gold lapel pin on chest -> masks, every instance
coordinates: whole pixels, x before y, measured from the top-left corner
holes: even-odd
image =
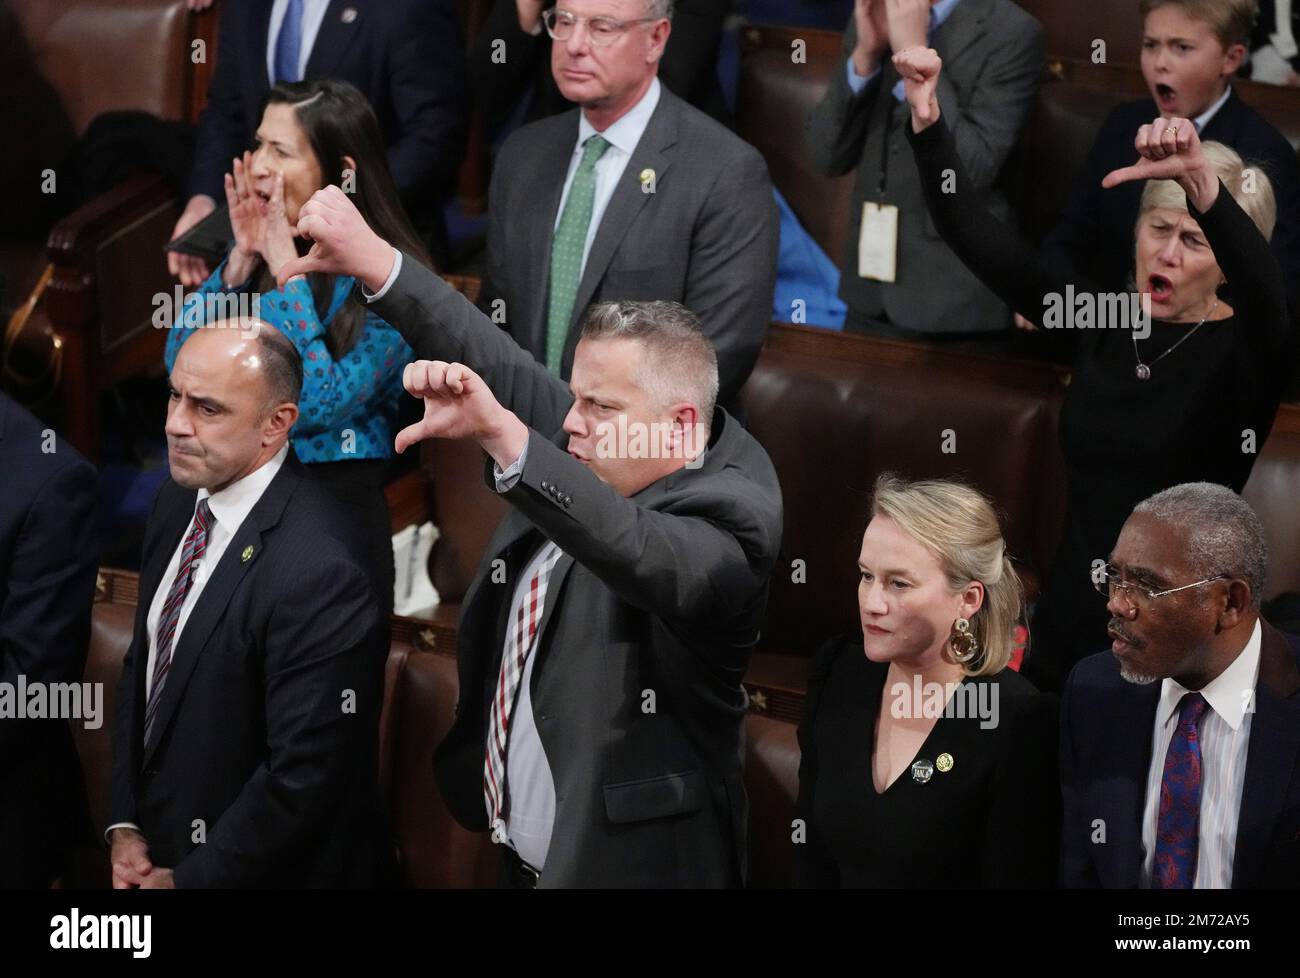
[[[245,547],[241,554],[241,562],[246,563],[251,560],[254,553],[254,548],[250,545]]]

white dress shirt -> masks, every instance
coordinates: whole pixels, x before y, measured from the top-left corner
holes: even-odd
[[[1199,728],[1202,774],[1195,889],[1225,889],[1231,886],[1239,817],[1260,659],[1262,628],[1258,621],[1245,647],[1223,672],[1200,691],[1210,707],[1202,717]],[[1163,681],[1155,718],[1142,833],[1144,859],[1140,886],[1150,888],[1154,862],[1159,801],[1166,755],[1178,725],[1178,705],[1188,690],[1170,677]]]
[[[231,540],[281,468],[288,452],[287,441],[272,458],[251,473],[214,494],[205,489],[199,489],[195,503],[195,513],[201,500],[207,499],[214,521],[208,532],[204,555],[193,563],[191,586],[182,604],[173,637],[172,647],[174,655],[187,621],[213,571],[218,565]],[[158,625],[166,598],[178,571],[185,541],[194,525],[193,514],[165,569],[152,598],[146,620],[148,644],[145,679],[145,703],[152,689],[157,647]],[[117,827],[139,828],[132,823],[115,823],[106,830],[106,837]]]
[[[656,76],[640,100],[625,114],[599,134],[610,144],[595,165],[595,186],[592,212],[583,249],[582,267],[584,271],[591,246],[606,208],[621,177],[647,126],[660,98],[660,84]],[[598,132],[587,120],[585,113],[580,113],[579,131],[565,179],[562,194],[554,220],[553,231],[558,228],[567,198],[583,154],[583,146],[587,139]]]
[[[303,0],[303,6],[301,24],[301,39],[299,55],[299,78],[305,78],[307,64],[321,25],[329,6],[330,0]],[[269,23],[267,51],[266,55],[268,76],[271,85],[276,85],[275,66],[275,50],[281,27],[287,12],[289,0],[274,0]]]

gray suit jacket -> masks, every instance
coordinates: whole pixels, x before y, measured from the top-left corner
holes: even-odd
[[[1009,327],[1010,309],[979,282],[944,243],[931,221],[906,139],[911,114],[906,104],[897,102],[891,91],[899,77],[886,56],[881,73],[856,97],[848,86],[844,64],[856,45],[855,23],[851,17],[844,36],[843,55],[827,92],[810,117],[807,132],[808,150],[817,168],[833,177],[857,170],[839,293],[853,311],[924,333],[958,333]],[[1009,0],[961,0],[931,39],[944,63],[938,87],[939,108],[954,134],[962,160],[993,213],[1005,221],[1011,214],[1006,201],[993,185],[1034,102],[1042,60],[1042,29],[1034,18]],[[858,243],[863,201],[881,201],[882,150],[889,150],[884,201],[899,208],[896,282],[886,284],[858,276]]]
[[[593,302],[625,299],[679,301],[699,317],[719,357],[721,403],[729,407],[753,367],[771,319],[780,225],[766,166],[756,149],[663,87],[655,110],[603,214],[578,289],[560,376],[569,378],[582,315]],[[551,244],[567,169],[578,137],[579,109],[523,126],[506,141],[496,161],[490,191],[487,273],[483,301],[504,300],[505,326],[521,347],[544,361]],[[646,168],[655,171],[654,193],[643,193],[641,175]]]
[[[740,683],[758,634],[782,532],[782,499],[775,471],[764,449],[722,408],[715,413],[709,447],[698,470],[681,469],[626,499],[566,452],[562,422],[572,400],[565,383],[554,377],[434,274],[407,259],[389,293],[372,304],[409,342],[418,357],[464,362],[481,375],[500,401],[532,428],[521,479],[503,495],[514,508],[498,529],[463,604],[458,636],[460,698],[455,723],[434,756],[437,781],[453,815],[467,828],[487,830],[482,777],[490,703],[497,678],[515,579],[545,537],[564,550],[549,582],[530,690],[538,730],[554,780],[558,808],[541,886],[730,886],[744,880],[747,802],[742,780],[743,720],[748,699]],[[492,571],[497,560],[505,561],[505,581]],[[490,460],[484,477],[494,486]]]

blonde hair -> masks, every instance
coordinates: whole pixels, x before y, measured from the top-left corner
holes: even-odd
[[[1165,6],[1179,7],[1188,18],[1208,24],[1225,49],[1237,43],[1249,46],[1252,29],[1258,12],[1258,0],[1140,0],[1139,9],[1144,20],[1152,11]]]
[[[1202,150],[1214,173],[1223,183],[1233,198],[1252,221],[1266,240],[1271,238],[1276,221],[1277,206],[1272,182],[1262,166],[1247,166],[1240,155],[1222,143],[1212,141],[1202,144]],[[1188,210],[1188,202],[1184,190],[1174,180],[1148,180],[1143,191],[1138,218],[1139,224],[1148,211],[1158,208]]]
[[[892,473],[882,473],[875,483],[871,515],[887,517],[934,555],[947,574],[949,586],[956,594],[974,580],[984,585],[985,596],[980,608],[969,621],[980,650],[972,661],[961,665],[966,676],[993,675],[1007,666],[1013,650],[1013,631],[1019,619],[1022,603],[1022,584],[1008,557],[998,518],[991,501],[977,490],[958,482],[945,480],[908,481]],[[945,656],[950,654],[945,642]]]

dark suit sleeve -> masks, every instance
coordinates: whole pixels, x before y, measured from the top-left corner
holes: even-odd
[[[1101,186],[1102,179],[1110,172],[1113,147],[1126,144],[1132,147],[1136,129],[1127,133],[1120,106],[1110,112],[1094,141],[1084,164],[1072,188],[1065,208],[1056,224],[1044,238],[1043,247],[1044,254],[1075,267],[1085,268],[1104,239],[1100,218],[1104,212],[1103,195],[1110,193]],[[1136,160],[1135,150],[1131,156]]]
[[[839,642],[833,639],[822,647],[810,661],[804,716],[798,727],[798,742],[800,747],[799,780],[796,814],[803,824],[805,833],[804,842],[795,844],[792,865],[792,882],[795,888],[838,888],[842,885],[837,865],[822,839],[813,811],[813,804],[819,771],[819,759],[815,745],[815,732],[822,692],[829,677]]]
[[[82,682],[86,657],[99,551],[96,473],[90,465],[79,458],[68,464],[60,464],[35,492],[13,548],[5,576],[4,600],[0,608],[0,683],[15,685],[21,674],[30,683]],[[0,725],[0,742],[17,733],[17,722]]]
[[[987,888],[1052,887],[1056,881],[1058,844],[1060,833],[1060,794],[1058,772],[1058,717],[1056,700],[1047,694],[1036,694],[1018,707],[1004,738],[994,775],[991,802],[984,840],[981,886]]]
[[[1096,888],[1099,884],[1086,848],[1091,844],[1092,818],[1083,808],[1083,790],[1076,738],[1083,736],[1074,713],[1079,707],[1075,668],[1068,679],[1062,696],[1060,712],[1060,769],[1063,812],[1060,851],[1060,885],[1065,888]]]
[[[721,171],[694,228],[688,276],[682,304],[696,314],[716,350],[719,372],[719,401],[731,404],[752,370],[771,321],[779,242],[779,217],[765,163],[757,152],[748,147],[731,165]]]
[[[1200,212],[1189,199],[1188,211],[1201,227],[1237,304],[1236,311],[1249,326],[1248,336],[1260,351],[1268,354],[1294,356],[1295,330],[1290,319],[1283,275],[1270,244],[1220,180],[1218,196],[1207,212]]]
[[[252,775],[208,835],[205,843],[196,847],[174,869],[177,888],[247,887],[262,879],[268,865],[312,839],[315,826],[332,815],[340,801],[372,780],[381,697],[384,648],[379,611],[368,583],[355,566],[337,559],[323,563],[281,588],[265,636],[265,689],[268,759]],[[345,694],[353,692],[355,709],[345,710]]]
[[[550,40],[543,29],[542,35],[534,36],[524,32],[519,26],[515,0],[495,0],[469,54],[468,75],[477,108],[489,133],[495,133],[512,115],[518,103],[527,93],[529,85],[537,75],[549,51]]]
[[[619,494],[568,453],[533,430],[520,480],[503,496],[551,541],[596,575],[623,600],[696,637],[701,629],[725,633],[737,620],[753,617],[771,569],[771,559],[779,547],[780,517],[779,500],[769,500],[771,520],[756,518],[764,487],[738,478],[730,485],[717,476],[716,497],[692,502],[690,511],[650,510]],[[557,488],[556,496],[541,487],[543,483]]]
[[[236,51],[251,42],[246,32],[250,17],[247,3],[236,0],[224,0],[221,4],[217,60],[209,86],[206,103],[198,122],[194,158],[186,195],[208,194],[220,205],[224,201],[223,176],[230,169],[233,158],[249,147],[251,134],[245,117],[238,74]],[[254,57],[253,64],[263,63]]]
[[[492,170],[488,198],[492,205],[488,207],[487,221],[485,266],[479,302],[480,308],[488,312],[494,300],[501,300],[505,304],[503,328],[519,342],[518,321],[512,327],[509,301],[516,293],[512,286],[507,255],[507,230],[504,224],[504,216],[510,209],[508,202],[508,173],[517,172],[509,161],[515,141],[507,138]]]
[[[388,162],[399,191],[409,200],[421,188],[429,188],[441,197],[452,192],[464,147],[466,99],[463,83],[465,63],[462,24],[452,0],[409,0],[402,15],[393,19],[392,51],[388,69],[390,98],[397,117],[398,137],[388,148]]]
[[[112,756],[108,818],[104,828],[122,822],[137,823],[133,772],[131,768],[133,739],[137,714],[136,695],[137,684],[135,676],[138,669],[147,668],[148,636],[137,632],[133,637],[124,660],[115,695],[111,734],[112,742]],[[171,482],[164,482],[155,496],[146,526],[142,553],[149,554],[162,544],[158,541],[159,526],[158,513]],[[140,593],[137,600],[142,603],[152,602],[153,594]],[[137,652],[144,653],[144,662],[137,661]]]
[[[481,376],[499,402],[532,428],[548,432],[558,431],[573,399],[565,383],[547,371],[458,292],[411,257],[404,255],[400,274],[387,294],[371,303],[376,313],[399,331],[418,358],[464,363]]]
[[[884,74],[883,70],[872,79],[861,93],[854,95],[848,84],[845,66],[857,43],[854,17],[850,16],[843,38],[841,57],[832,74],[826,93],[810,115],[805,136],[808,152],[815,166],[827,176],[839,176],[851,172],[861,160],[873,103]]]
[[[1032,322],[1042,321],[1044,297],[1050,293],[1063,294],[1072,281],[1078,289],[1091,290],[1073,270],[1041,257],[1009,227],[991,213],[957,152],[943,115],[938,121],[917,135],[908,123],[906,131],[913,150],[926,202],[934,224],[948,246],[987,287]],[[951,175],[955,192],[943,192]]]
[[[710,82],[709,74],[716,75],[720,40],[724,22],[730,10],[730,0],[682,0],[675,4],[671,33],[659,65],[659,78],[670,90],[683,99],[698,105],[697,97]]]
[[[936,94],[942,114],[952,135],[956,151],[975,187],[983,191],[992,187],[1034,103],[1044,58],[1042,28],[1031,18],[1017,18],[1018,31],[1007,32],[964,101],[953,86],[949,73],[940,72]],[[896,110],[903,116],[908,115],[907,105],[901,103]]]

